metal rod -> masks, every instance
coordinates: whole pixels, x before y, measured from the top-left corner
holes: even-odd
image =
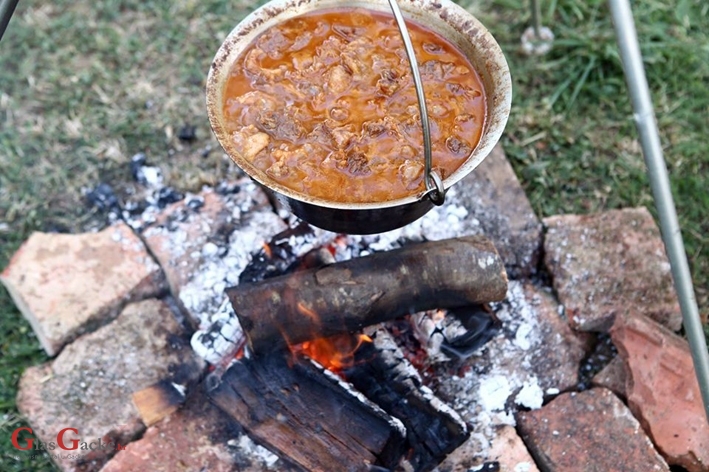
[[[537,39],[541,39],[541,12],[540,7],[539,0],[531,0],[532,19],[535,35]]]
[[[12,16],[17,5],[20,0],[0,0],[0,40],[1,40]]]
[[[669,181],[667,168],[663,155],[656,122],[631,9],[628,0],[609,0],[610,7],[626,78],[634,111],[634,117],[647,167],[650,183],[658,212],[663,238],[668,255],[683,317],[684,326],[691,351],[696,374],[703,400],[706,414],[709,420],[709,355],[699,315],[690,273]]]
[[[396,0],[388,0],[402,37],[406,53],[408,57],[416,90],[423,131],[425,170],[425,183],[427,191],[426,193],[435,205],[442,205],[445,200],[445,190],[441,178],[432,168],[432,159],[430,129],[423,85],[420,74],[413,46],[402,14]]]

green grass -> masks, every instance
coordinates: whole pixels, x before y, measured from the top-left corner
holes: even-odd
[[[102,225],[103,217],[85,205],[81,190],[102,180],[111,182],[122,196],[134,190],[126,164],[133,154],[145,151],[151,164],[160,165],[170,184],[187,190],[222,179],[231,170],[209,130],[203,98],[205,75],[214,52],[233,25],[256,5],[246,0],[55,1],[22,0],[0,47],[0,266],[4,267],[21,242],[34,230],[82,231]],[[519,38],[531,20],[527,0],[460,0],[494,33],[508,57],[514,80],[513,109],[503,143],[539,217],[641,205],[654,208],[632,119],[632,114],[606,3],[598,0],[542,1],[544,23],[557,35],[553,52],[541,58],[529,58],[519,54]],[[706,2],[645,0],[633,3],[639,36],[701,311],[706,316],[709,310],[709,139],[709,6]],[[47,361],[27,323],[21,318],[4,289],[0,293],[0,471],[52,470],[48,459],[28,460],[9,445],[9,433],[22,423],[14,406],[18,377],[26,367]],[[188,145],[176,139],[177,130],[185,123],[197,126],[198,141]],[[206,145],[215,149],[206,158],[201,155]]]

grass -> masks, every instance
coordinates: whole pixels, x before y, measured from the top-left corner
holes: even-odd
[[[186,191],[221,179],[232,170],[209,131],[203,99],[204,77],[214,52],[233,25],[256,5],[246,0],[138,0],[54,1],[23,0],[0,44],[0,267],[4,267],[21,242],[34,230],[79,232],[104,225],[104,216],[86,206],[82,191],[102,181],[110,182],[124,198],[136,191],[127,167],[131,155],[144,151],[150,164],[159,165],[170,184]],[[527,0],[459,0],[489,27],[506,52],[514,80],[513,109],[503,144],[539,216],[645,205],[654,211],[607,6],[600,0],[543,0],[543,21],[557,36],[552,52],[541,58],[529,58],[519,54],[519,38],[531,20]],[[700,307],[705,317],[709,311],[709,141],[709,6],[706,2],[647,0],[633,3],[638,31]],[[0,289],[0,471],[53,470],[48,458],[30,460],[8,444],[10,432],[23,423],[14,405],[18,378],[25,368],[48,360],[4,289]],[[189,145],[179,141],[175,134],[186,123],[197,127],[197,140]]]

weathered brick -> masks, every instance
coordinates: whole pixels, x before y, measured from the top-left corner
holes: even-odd
[[[182,304],[197,325],[207,326],[223,300],[225,288],[237,284],[239,275],[250,260],[252,254],[260,249],[274,235],[285,229],[285,222],[274,213],[264,192],[252,180],[243,180],[224,186],[228,191],[217,192],[212,189],[205,189],[201,193],[174,204],[156,216],[155,221],[143,229],[142,234],[147,244],[166,272],[172,293]]]
[[[512,278],[527,276],[536,273],[542,244],[542,227],[501,146],[499,143],[480,165],[470,174],[453,186],[447,199],[453,204],[461,205],[469,211],[465,219],[469,227],[463,233],[483,234],[494,243]]]
[[[608,331],[616,314],[634,312],[646,315],[677,331],[681,325],[681,316],[677,299],[673,286],[670,267],[659,231],[650,213],[644,208],[609,211],[591,215],[573,215],[553,216],[543,220],[547,230],[545,241],[545,263],[553,278],[553,284],[574,328],[586,331]]]
[[[187,471],[192,472],[208,471],[213,472],[255,472],[296,470],[264,448],[255,444],[246,436],[241,427],[209,402],[210,401],[200,391],[188,398],[184,407],[147,430],[141,439],[130,444],[107,463],[101,472],[143,471],[160,472]]]
[[[45,351],[51,356],[56,355],[66,343],[80,335],[110,321],[129,302],[159,295],[164,289],[163,277],[158,266],[149,255],[139,239],[125,223],[117,223],[97,233],[73,234],[35,233],[22,245],[0,277],[18,307],[31,324]]]
[[[669,471],[669,468],[628,408],[608,389],[590,389],[584,392],[562,394],[541,409],[518,414],[518,425],[520,432],[541,470],[552,472],[603,472],[617,470],[632,472]]]
[[[497,467],[498,472],[540,472],[526,447],[514,428],[508,425],[502,425],[494,429],[494,434],[489,447],[484,457],[480,457],[481,446],[479,437],[473,435],[465,443],[455,450],[436,468],[436,472],[466,472],[472,470],[492,470],[484,468],[486,463],[491,467]]]
[[[629,405],[669,464],[681,466],[691,472],[709,471],[709,425],[706,418],[689,348],[686,341],[653,321],[641,316],[624,316],[617,319],[611,331],[611,337],[619,352],[620,358],[624,361],[626,374],[625,389]]]
[[[607,365],[591,379],[592,385],[606,388],[612,391],[621,398],[623,399],[627,396],[625,388],[627,376],[625,364],[620,356],[615,356],[611,362]]]
[[[466,360],[442,365],[436,371],[436,393],[453,407],[472,428],[471,440],[478,442],[479,446],[472,448],[474,457],[481,460],[488,460],[490,444],[494,442],[497,434],[496,427],[513,423],[513,414],[524,408],[540,408],[545,400],[567,389],[575,388],[578,383],[579,364],[587,354],[588,343],[584,338],[586,333],[579,337],[561,317],[557,304],[549,293],[531,284],[510,280],[506,301],[493,305],[495,315],[502,324],[500,332],[479,350]]]
[[[37,437],[45,442],[55,441],[59,431],[68,427],[76,428],[79,436],[67,435],[67,439],[77,438],[87,442],[98,441],[127,444],[144,430],[139,414],[131,399],[133,393],[179,371],[188,377],[199,375],[203,366],[191,351],[182,328],[176,321],[173,314],[164,302],[156,300],[146,300],[126,307],[114,321],[90,334],[83,335],[65,348],[53,362],[27,369],[20,380],[17,404],[19,411],[26,416]],[[78,459],[61,459],[56,462],[63,471],[96,471],[116,450],[107,449],[91,451],[55,451],[59,453],[76,453],[82,457]]]

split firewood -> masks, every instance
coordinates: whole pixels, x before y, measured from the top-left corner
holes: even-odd
[[[142,390],[135,392],[132,397],[133,402],[136,407],[143,422],[146,426],[151,426],[179,409],[183,404],[186,398],[186,392],[184,386],[165,380],[163,380]]]
[[[333,374],[309,360],[294,358],[287,352],[281,351],[267,355],[235,361],[223,374],[211,374],[205,380],[208,398],[226,414],[243,426],[254,439],[305,470],[361,472],[370,471],[376,464],[393,470],[406,450],[404,442],[405,430],[401,422],[391,417]]]
[[[372,328],[365,330],[372,341],[361,345],[357,352],[352,366],[344,370],[345,377],[355,388],[381,407],[392,416],[402,421],[407,431],[407,451],[406,460],[413,470],[424,472],[432,470],[451,452],[463,443],[469,436],[468,427],[459,415],[441,400],[426,386],[417,370],[406,358],[387,329],[382,327]]]
[[[354,333],[365,327],[411,313],[436,308],[450,308],[503,300],[507,290],[507,278],[504,265],[492,243],[482,237],[474,236],[410,245],[403,248],[293,273],[228,289],[227,293],[253,351],[257,352],[300,343],[311,339],[349,332]]]

